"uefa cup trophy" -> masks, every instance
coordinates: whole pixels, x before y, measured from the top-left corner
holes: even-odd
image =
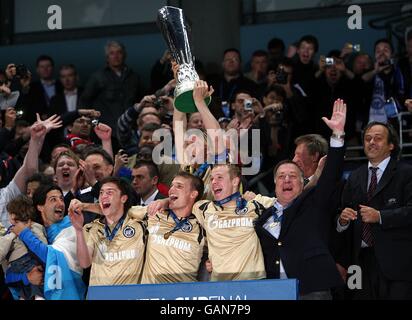
[[[193,89],[196,81],[200,79],[195,69],[194,61],[195,59],[192,53],[190,41],[190,30],[185,21],[182,9],[170,6],[163,6],[158,12],[157,23],[166,42],[169,50],[173,58],[179,66],[179,70],[177,74],[177,85],[174,93],[175,99],[174,103],[178,110],[187,113],[198,112],[193,99]],[[204,100],[207,105],[211,102],[211,97]]]

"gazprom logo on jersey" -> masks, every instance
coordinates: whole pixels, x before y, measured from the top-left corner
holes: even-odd
[[[207,282],[182,283],[166,284],[150,284],[136,285],[114,286],[94,286],[89,287],[88,300],[297,300],[298,287],[297,280],[293,279],[286,280],[270,280],[248,281]]]
[[[217,215],[212,215],[207,219],[208,228],[212,230],[217,229],[225,229],[237,227],[245,227],[252,228],[254,227],[252,218],[247,217],[228,219],[218,219]]]

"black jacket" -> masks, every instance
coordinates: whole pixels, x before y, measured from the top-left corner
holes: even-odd
[[[30,84],[30,88],[29,91],[26,95],[22,95],[19,99],[19,103],[23,104],[23,119],[29,121],[27,122],[32,123],[36,121],[36,113],[39,113],[42,117],[46,117],[49,113],[50,103],[51,100],[48,98],[46,93],[40,81],[35,81]],[[60,93],[64,90],[59,80],[55,81],[55,95]]]
[[[335,213],[330,207],[332,202],[335,189],[342,173],[344,153],[344,147],[340,148],[329,148],[328,159],[322,175],[316,187],[305,190],[283,213],[283,219],[278,240],[262,227],[272,214],[272,208],[267,209],[256,222],[255,228],[261,243],[264,256],[267,278],[279,278],[280,269],[279,259],[283,264],[288,278],[295,278],[299,280],[299,286],[300,294],[305,294],[316,291],[320,291],[343,285],[343,281],[338,272],[333,258],[328,247],[330,227]]]
[[[412,281],[412,167],[398,161],[391,159],[382,176],[375,192],[369,203],[367,199],[368,169],[367,163],[353,171],[348,180],[343,193],[343,208],[348,207],[358,210],[360,204],[372,207],[380,211],[383,224],[371,224],[374,241],[374,250],[381,272],[389,279],[395,281]],[[349,264],[358,264],[358,259],[361,248],[361,219],[359,218],[351,223],[346,231],[347,247],[350,248]]]
[[[117,121],[127,108],[139,101],[143,94],[143,88],[139,76],[129,67],[126,66],[120,78],[108,67],[105,68],[98,71],[91,76],[86,85],[80,99],[79,106],[88,109],[95,109],[101,112],[100,122],[107,124],[113,129],[113,134],[116,134]]]

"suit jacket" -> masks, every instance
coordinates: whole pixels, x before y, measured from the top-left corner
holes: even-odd
[[[50,99],[50,106],[48,111],[48,115],[50,116],[54,114],[61,115],[62,115],[68,112],[66,100],[65,95],[63,90],[59,92],[56,95]],[[81,94],[82,94],[83,89],[78,87],[77,90],[77,104],[76,109],[78,108]]]
[[[367,201],[368,167],[366,164],[353,171],[348,180],[342,196],[343,208],[348,207],[358,210],[360,204],[375,208],[380,211],[382,224],[371,224],[371,230],[374,237],[374,251],[381,271],[389,280],[406,281],[412,281],[412,166],[399,162],[392,158],[385,170],[370,201]],[[360,217],[351,223],[345,232],[348,245],[351,249],[349,260],[350,264],[358,264],[358,259],[361,248],[361,236],[362,230]]]
[[[344,147],[339,148],[329,148],[328,160],[316,187],[308,189],[298,196],[292,204],[283,211],[283,218],[279,240],[272,236],[263,226],[272,213],[272,208],[267,209],[256,222],[255,228],[261,243],[264,256],[267,278],[279,278],[279,260],[282,260],[288,278],[295,278],[299,280],[300,295],[316,291],[328,290],[333,287],[343,285],[343,281],[338,272],[333,258],[328,248],[329,232],[335,213],[330,207],[333,202],[333,195],[341,175],[343,166]]]
[[[31,123],[36,122],[36,113],[38,113],[42,116],[45,116],[49,114],[50,102],[42,85],[41,81],[35,81],[30,84],[30,89],[28,93],[22,97],[21,103],[23,104],[24,113],[23,118]],[[59,80],[55,81],[55,94],[61,93],[64,90]]]
[[[156,195],[154,199],[154,201],[159,200],[167,198],[166,197],[160,193],[160,190]],[[133,205],[140,205],[141,201],[141,199],[140,194],[139,196],[136,192],[137,198],[137,203]]]

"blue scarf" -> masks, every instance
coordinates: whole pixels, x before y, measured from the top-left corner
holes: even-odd
[[[71,226],[72,226],[69,216],[65,216],[62,221],[53,224],[49,227],[46,229],[47,233],[47,239],[49,244],[52,244],[59,233],[63,230]]]

